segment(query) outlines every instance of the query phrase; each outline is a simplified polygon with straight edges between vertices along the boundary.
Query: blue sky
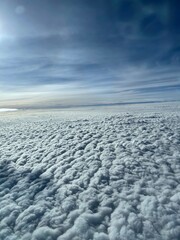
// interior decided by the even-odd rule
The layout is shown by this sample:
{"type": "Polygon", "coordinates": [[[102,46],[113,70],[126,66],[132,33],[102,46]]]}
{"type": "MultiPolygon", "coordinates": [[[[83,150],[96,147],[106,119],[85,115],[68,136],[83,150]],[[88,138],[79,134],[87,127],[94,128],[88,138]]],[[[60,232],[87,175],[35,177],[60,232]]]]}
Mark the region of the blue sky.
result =
{"type": "Polygon", "coordinates": [[[159,101],[180,100],[180,17],[179,13],[180,1],[176,0],[70,0],[2,0],[0,4],[0,107],[53,107],[131,102],[159,101]]]}

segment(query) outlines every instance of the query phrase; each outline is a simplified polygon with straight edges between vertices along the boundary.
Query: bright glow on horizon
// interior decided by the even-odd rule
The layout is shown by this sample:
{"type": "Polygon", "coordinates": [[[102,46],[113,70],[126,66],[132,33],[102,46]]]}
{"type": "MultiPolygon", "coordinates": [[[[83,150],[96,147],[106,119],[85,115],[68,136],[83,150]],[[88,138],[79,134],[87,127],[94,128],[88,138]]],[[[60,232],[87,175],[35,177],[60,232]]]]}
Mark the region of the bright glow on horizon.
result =
{"type": "Polygon", "coordinates": [[[4,108],[0,108],[0,112],[11,112],[18,111],[18,109],[14,109],[4,108]]]}

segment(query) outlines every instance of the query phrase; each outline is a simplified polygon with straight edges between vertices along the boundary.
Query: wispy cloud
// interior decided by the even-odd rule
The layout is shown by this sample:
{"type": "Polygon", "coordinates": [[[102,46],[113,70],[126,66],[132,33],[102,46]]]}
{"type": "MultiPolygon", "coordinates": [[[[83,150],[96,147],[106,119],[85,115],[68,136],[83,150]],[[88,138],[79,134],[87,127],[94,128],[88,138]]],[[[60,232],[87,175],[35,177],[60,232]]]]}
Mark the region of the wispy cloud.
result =
{"type": "Polygon", "coordinates": [[[70,104],[85,104],[105,102],[109,103],[116,102],[152,99],[156,98],[160,100],[169,99],[179,99],[177,92],[179,91],[180,77],[179,65],[180,53],[177,39],[179,35],[178,31],[171,30],[176,25],[168,20],[167,9],[167,1],[160,6],[154,2],[150,5],[144,4],[120,1],[115,2],[89,1],[85,2],[78,0],[76,6],[70,1],[61,1],[61,4],[46,0],[43,5],[34,1],[30,2],[21,2],[21,5],[9,2],[4,4],[0,3],[2,15],[3,28],[0,41],[0,49],[1,53],[0,60],[0,104],[9,106],[13,103],[24,106],[70,104]],[[17,12],[18,5],[25,10],[17,12]],[[123,8],[126,14],[122,13],[123,8]]]}

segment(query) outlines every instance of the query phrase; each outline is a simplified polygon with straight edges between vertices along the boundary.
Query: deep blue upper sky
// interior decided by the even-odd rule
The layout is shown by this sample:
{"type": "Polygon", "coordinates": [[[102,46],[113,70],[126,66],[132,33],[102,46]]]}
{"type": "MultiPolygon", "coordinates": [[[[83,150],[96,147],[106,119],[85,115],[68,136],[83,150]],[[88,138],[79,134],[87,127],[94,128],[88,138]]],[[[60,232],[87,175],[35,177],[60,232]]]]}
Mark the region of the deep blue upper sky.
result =
{"type": "Polygon", "coordinates": [[[0,0],[0,107],[48,107],[110,103],[132,102],[180,100],[180,0],[175,0],[0,0]]]}

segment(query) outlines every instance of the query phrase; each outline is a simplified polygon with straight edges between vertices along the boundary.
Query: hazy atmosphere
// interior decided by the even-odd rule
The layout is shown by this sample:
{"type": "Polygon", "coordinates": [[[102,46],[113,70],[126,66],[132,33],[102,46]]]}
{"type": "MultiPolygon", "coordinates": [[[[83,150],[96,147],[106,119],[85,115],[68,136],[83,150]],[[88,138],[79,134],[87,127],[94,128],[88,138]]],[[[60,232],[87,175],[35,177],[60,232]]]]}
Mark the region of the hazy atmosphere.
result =
{"type": "Polygon", "coordinates": [[[74,106],[132,102],[161,101],[180,100],[180,30],[179,26],[180,18],[179,12],[180,1],[175,0],[75,0],[0,0],[0,107],[16,108],[29,107],[27,108],[46,107],[74,106]]]}

